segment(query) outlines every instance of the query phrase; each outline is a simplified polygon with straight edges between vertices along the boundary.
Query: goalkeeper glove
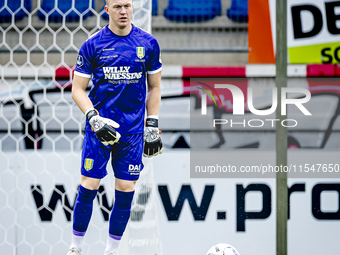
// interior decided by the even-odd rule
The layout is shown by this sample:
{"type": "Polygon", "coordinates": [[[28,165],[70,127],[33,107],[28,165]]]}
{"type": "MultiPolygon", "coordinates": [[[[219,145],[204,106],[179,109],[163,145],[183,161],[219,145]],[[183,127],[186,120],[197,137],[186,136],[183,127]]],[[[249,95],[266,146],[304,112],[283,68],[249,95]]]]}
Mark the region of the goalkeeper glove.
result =
{"type": "Polygon", "coordinates": [[[121,136],[114,128],[119,128],[120,125],[114,121],[110,119],[99,116],[98,111],[93,108],[86,110],[85,116],[88,119],[93,131],[95,132],[98,139],[105,145],[113,145],[114,143],[118,143],[119,140],[121,136]]]}
{"type": "Polygon", "coordinates": [[[144,133],[144,149],[143,156],[148,157],[156,156],[157,155],[162,153],[163,151],[163,144],[160,137],[158,126],[158,119],[152,118],[147,118],[146,121],[146,127],[144,133]]]}

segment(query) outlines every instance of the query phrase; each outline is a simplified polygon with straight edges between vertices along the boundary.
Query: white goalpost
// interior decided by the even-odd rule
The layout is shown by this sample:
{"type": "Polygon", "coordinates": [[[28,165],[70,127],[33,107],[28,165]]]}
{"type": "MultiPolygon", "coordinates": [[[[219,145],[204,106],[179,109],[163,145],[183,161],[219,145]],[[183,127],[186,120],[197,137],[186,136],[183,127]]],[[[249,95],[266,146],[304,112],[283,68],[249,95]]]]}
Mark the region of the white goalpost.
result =
{"type": "MultiPolygon", "coordinates": [[[[104,1],[89,0],[88,9],[83,12],[77,9],[77,0],[72,0],[72,8],[63,13],[62,8],[57,5],[60,0],[54,0],[54,8],[47,15],[52,15],[54,10],[62,14],[62,21],[57,23],[47,19],[41,20],[38,16],[43,0],[21,0],[21,5],[15,6],[8,0],[4,0],[4,6],[0,6],[0,15],[9,14],[6,19],[0,19],[0,153],[0,240],[0,254],[13,255],[65,254],[70,245],[72,229],[72,212],[80,178],[80,158],[85,122],[85,118],[71,98],[72,70],[80,47],[87,37],[108,23],[102,16],[104,1]],[[79,18],[70,23],[64,18],[73,11],[79,18]]],[[[118,254],[158,255],[162,254],[156,211],[155,187],[152,159],[144,159],[145,167],[137,184],[129,223],[118,254]]],[[[83,255],[104,253],[108,232],[108,222],[114,199],[114,178],[110,164],[108,164],[108,176],[103,179],[97,197],[94,202],[93,214],[89,228],[85,237],[83,255]]],[[[134,0],[134,8],[133,23],[145,30],[151,32],[151,0],[134,0]]]]}

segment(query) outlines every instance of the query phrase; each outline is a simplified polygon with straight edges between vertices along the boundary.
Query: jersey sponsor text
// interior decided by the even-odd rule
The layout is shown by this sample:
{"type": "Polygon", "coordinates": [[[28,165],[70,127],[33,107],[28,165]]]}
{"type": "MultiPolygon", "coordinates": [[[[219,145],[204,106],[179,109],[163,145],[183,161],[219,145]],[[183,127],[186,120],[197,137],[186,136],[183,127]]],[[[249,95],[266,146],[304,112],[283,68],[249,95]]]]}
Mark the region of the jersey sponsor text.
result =
{"type": "Polygon", "coordinates": [[[118,67],[103,67],[103,71],[105,76],[104,79],[113,79],[117,80],[126,79],[130,80],[133,79],[140,79],[142,76],[142,72],[135,72],[131,73],[129,72],[130,68],[130,66],[122,66],[118,67]]]}

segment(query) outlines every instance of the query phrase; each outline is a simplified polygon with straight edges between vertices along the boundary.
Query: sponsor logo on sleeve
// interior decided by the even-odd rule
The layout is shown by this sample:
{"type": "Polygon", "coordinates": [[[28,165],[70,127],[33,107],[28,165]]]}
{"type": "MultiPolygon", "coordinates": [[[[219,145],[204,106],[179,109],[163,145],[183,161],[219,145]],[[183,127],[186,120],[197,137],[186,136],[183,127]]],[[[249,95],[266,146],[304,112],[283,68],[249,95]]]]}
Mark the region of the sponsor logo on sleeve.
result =
{"type": "Polygon", "coordinates": [[[78,55],[77,62],[76,61],[77,67],[79,67],[83,66],[83,57],[80,55],[78,55]]]}

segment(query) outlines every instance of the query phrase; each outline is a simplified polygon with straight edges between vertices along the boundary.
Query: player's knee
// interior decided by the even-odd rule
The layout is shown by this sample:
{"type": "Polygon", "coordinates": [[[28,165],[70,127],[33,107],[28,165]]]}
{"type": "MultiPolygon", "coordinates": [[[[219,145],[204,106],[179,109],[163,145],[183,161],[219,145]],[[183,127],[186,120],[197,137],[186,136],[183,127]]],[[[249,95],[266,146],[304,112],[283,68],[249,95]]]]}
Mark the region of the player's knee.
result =
{"type": "Polygon", "coordinates": [[[132,181],[124,180],[116,178],[115,181],[115,189],[119,191],[126,192],[130,192],[134,191],[135,187],[135,185],[136,181],[132,181]]]}
{"type": "Polygon", "coordinates": [[[81,186],[89,190],[97,190],[99,188],[100,180],[100,179],[91,178],[86,176],[83,176],[82,174],[81,179],[81,186]]]}

